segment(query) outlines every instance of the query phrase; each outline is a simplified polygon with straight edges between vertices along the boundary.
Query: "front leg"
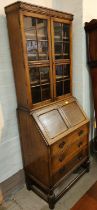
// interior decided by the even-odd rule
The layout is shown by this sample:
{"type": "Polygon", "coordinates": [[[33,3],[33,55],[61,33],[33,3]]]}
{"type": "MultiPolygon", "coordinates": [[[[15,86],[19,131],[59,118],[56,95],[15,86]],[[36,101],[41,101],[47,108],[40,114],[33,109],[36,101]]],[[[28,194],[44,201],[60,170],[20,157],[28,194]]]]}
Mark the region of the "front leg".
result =
{"type": "Polygon", "coordinates": [[[86,169],[86,172],[89,172],[90,170],[90,160],[88,159],[85,163],[84,162],[82,166],[86,169]]]}
{"type": "Polygon", "coordinates": [[[49,206],[50,209],[54,209],[55,205],[55,195],[53,191],[51,190],[48,196],[48,200],[49,206]]]}

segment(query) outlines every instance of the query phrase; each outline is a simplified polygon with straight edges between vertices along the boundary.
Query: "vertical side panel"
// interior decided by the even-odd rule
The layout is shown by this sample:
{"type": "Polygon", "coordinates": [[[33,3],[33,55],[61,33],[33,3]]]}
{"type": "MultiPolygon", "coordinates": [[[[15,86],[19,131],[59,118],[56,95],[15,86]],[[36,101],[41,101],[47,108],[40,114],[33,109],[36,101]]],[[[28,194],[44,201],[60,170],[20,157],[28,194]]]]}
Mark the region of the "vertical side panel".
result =
{"type": "Polygon", "coordinates": [[[12,61],[14,73],[15,82],[18,105],[21,106],[29,107],[28,106],[28,102],[29,102],[26,88],[27,84],[26,78],[26,74],[24,60],[23,53],[23,49],[21,37],[20,28],[19,13],[14,11],[14,13],[7,14],[7,19],[8,31],[10,44],[11,52],[12,61]]]}
{"type": "Polygon", "coordinates": [[[32,117],[29,113],[21,111],[18,111],[19,115],[20,134],[21,140],[22,151],[24,163],[25,173],[31,176],[32,176],[41,183],[48,187],[50,183],[49,176],[49,149],[46,144],[34,121],[32,117]]]}

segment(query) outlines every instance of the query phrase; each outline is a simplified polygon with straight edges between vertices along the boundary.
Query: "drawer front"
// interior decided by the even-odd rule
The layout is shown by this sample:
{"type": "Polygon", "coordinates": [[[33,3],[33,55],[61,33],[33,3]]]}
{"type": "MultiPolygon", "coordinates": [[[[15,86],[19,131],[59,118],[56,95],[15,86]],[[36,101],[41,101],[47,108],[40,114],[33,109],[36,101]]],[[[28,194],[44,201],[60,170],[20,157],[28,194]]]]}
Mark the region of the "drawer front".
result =
{"type": "Polygon", "coordinates": [[[66,164],[64,164],[59,170],[54,173],[53,174],[53,184],[55,184],[69,172],[71,171],[69,170],[71,170],[77,166],[78,166],[87,159],[88,155],[88,150],[89,149],[85,148],[84,149],[74,156],[71,161],[70,161],[66,164]]]}
{"type": "Polygon", "coordinates": [[[89,129],[87,124],[83,126],[72,133],[71,133],[67,136],[53,144],[51,147],[51,154],[52,156],[59,153],[60,151],[68,149],[67,147],[76,141],[80,138],[81,138],[87,134],[88,136],[88,129],[89,129]]]}
{"type": "Polygon", "coordinates": [[[87,149],[88,147],[88,135],[83,136],[82,138],[80,138],[73,143],[69,145],[70,144],[66,145],[68,146],[66,147],[58,153],[52,156],[52,171],[56,171],[57,170],[62,166],[72,159],[75,154],[76,154],[82,150],[82,148],[84,148],[87,144],[87,149]]]}

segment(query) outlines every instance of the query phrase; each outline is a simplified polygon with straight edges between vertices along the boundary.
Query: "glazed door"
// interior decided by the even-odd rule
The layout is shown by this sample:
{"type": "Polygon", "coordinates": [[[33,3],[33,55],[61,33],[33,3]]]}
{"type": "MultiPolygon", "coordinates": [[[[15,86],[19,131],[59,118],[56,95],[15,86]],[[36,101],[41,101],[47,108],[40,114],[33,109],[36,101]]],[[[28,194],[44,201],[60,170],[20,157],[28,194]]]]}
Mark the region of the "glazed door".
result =
{"type": "Polygon", "coordinates": [[[45,15],[36,14],[34,13],[29,13],[27,12],[22,15],[22,21],[23,34],[22,32],[24,47],[23,46],[26,66],[26,77],[28,80],[27,85],[28,83],[28,90],[30,98],[30,104],[34,104],[36,106],[42,105],[58,98],[66,96],[71,94],[71,86],[72,88],[71,79],[71,68],[72,64],[71,55],[71,21],[57,18],[51,18],[45,15]]]}
{"type": "Polygon", "coordinates": [[[71,26],[70,21],[60,19],[56,18],[53,18],[52,21],[51,25],[52,33],[52,45],[53,63],[53,68],[54,86],[54,98],[58,97],[62,97],[63,96],[71,93],[71,26]]]}
{"type": "Polygon", "coordinates": [[[23,16],[24,37],[25,47],[26,57],[28,65],[28,78],[30,86],[30,90],[31,100],[33,104],[42,103],[46,101],[52,100],[53,96],[52,74],[51,54],[51,50],[50,29],[50,19],[46,16],[45,15],[33,14],[25,13],[23,16]]]}

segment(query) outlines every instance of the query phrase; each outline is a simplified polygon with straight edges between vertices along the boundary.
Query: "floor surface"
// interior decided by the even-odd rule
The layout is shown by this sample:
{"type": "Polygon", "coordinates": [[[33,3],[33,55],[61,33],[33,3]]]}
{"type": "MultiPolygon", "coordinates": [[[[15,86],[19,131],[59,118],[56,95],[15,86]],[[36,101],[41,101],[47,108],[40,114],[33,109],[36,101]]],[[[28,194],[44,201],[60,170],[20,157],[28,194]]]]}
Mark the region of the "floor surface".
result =
{"type": "MultiPolygon", "coordinates": [[[[92,157],[91,160],[90,172],[83,175],[77,183],[66,193],[65,194],[57,203],[55,206],[55,210],[70,210],[73,206],[82,196],[95,182],[97,179],[97,160],[92,157]]],[[[0,210],[49,210],[48,204],[31,191],[27,191],[26,187],[25,187],[22,189],[10,198],[7,202],[2,205],[4,206],[0,206],[0,210]]]]}

